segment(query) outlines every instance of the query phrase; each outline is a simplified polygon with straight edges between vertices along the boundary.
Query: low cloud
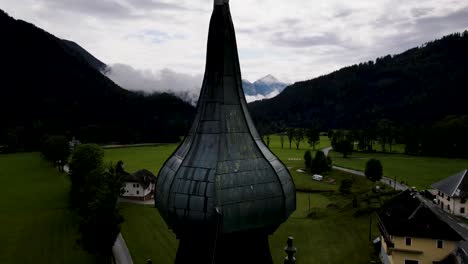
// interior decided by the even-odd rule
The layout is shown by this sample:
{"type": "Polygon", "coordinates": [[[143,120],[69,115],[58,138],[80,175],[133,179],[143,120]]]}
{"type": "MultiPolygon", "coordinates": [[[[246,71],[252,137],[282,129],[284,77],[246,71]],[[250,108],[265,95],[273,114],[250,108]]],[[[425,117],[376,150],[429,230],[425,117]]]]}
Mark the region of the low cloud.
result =
{"type": "Polygon", "coordinates": [[[259,94],[252,96],[250,96],[246,95],[246,100],[248,103],[261,100],[268,99],[275,97],[280,94],[280,92],[279,90],[275,90],[270,93],[266,95],[259,94]]]}
{"type": "Polygon", "coordinates": [[[191,75],[178,73],[169,69],[164,69],[156,72],[149,70],[139,70],[125,64],[114,64],[106,69],[104,74],[118,85],[128,90],[135,91],[140,91],[146,93],[163,92],[173,94],[194,105],[195,105],[198,99],[202,82],[202,75],[191,75]]]}

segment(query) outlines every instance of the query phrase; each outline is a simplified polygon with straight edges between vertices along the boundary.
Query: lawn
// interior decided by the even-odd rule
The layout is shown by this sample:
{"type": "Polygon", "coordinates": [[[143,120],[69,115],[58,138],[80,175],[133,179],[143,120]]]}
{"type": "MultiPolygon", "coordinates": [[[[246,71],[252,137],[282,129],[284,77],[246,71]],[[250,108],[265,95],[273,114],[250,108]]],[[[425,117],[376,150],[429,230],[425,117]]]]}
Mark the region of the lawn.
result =
{"type": "MultiPolygon", "coordinates": [[[[371,251],[368,240],[369,224],[369,216],[357,217],[351,216],[355,210],[351,208],[351,196],[345,196],[335,193],[309,193],[297,192],[297,210],[270,238],[270,246],[275,263],[282,263],[285,255],[283,249],[288,236],[295,236],[295,244],[298,248],[297,258],[299,263],[366,263],[370,261],[371,251]],[[311,211],[315,213],[312,218],[308,216],[311,211]]],[[[177,241],[174,235],[168,228],[153,206],[122,204],[122,212],[125,218],[125,222],[122,226],[122,232],[134,259],[135,263],[141,263],[149,258],[158,263],[173,263],[177,247],[177,241]]],[[[277,156],[282,159],[291,171],[297,187],[302,189],[319,190],[337,190],[339,182],[346,178],[354,179],[353,192],[358,193],[367,192],[370,188],[370,183],[363,178],[336,171],[326,175],[326,179],[335,179],[336,184],[331,184],[313,181],[310,176],[295,171],[303,166],[302,158],[305,150],[311,148],[303,142],[300,150],[286,148],[282,149],[280,144],[279,137],[273,136],[270,142],[270,146],[277,156]]],[[[115,162],[123,159],[129,172],[142,168],[147,168],[156,173],[175,148],[175,144],[156,147],[145,147],[122,149],[105,149],[106,160],[115,162]]],[[[328,146],[328,138],[324,138],[317,149],[328,146]]],[[[377,236],[377,230],[373,227],[373,235],[377,236]]]]}
{"type": "Polygon", "coordinates": [[[433,183],[450,176],[464,169],[468,168],[468,159],[453,159],[429,157],[407,156],[409,155],[395,154],[367,153],[354,153],[348,158],[343,158],[341,154],[334,152],[329,152],[333,159],[334,165],[360,170],[364,170],[366,161],[371,158],[376,158],[380,160],[383,166],[385,175],[392,178],[396,177],[398,181],[402,180],[410,186],[414,186],[420,189],[426,189],[433,183]]]}
{"type": "MultiPolygon", "coordinates": [[[[369,216],[357,217],[352,216],[356,209],[351,208],[351,196],[345,196],[334,193],[306,193],[298,192],[297,197],[297,210],[270,238],[270,246],[273,258],[275,263],[282,263],[285,256],[283,249],[288,236],[293,236],[295,240],[295,245],[298,249],[297,258],[299,263],[346,263],[355,264],[368,263],[371,259],[371,249],[368,241],[369,223],[369,216]],[[309,218],[309,212],[314,212],[313,216],[309,218]]],[[[156,209],[152,206],[147,206],[128,204],[122,204],[122,211],[125,218],[125,222],[122,227],[122,231],[135,263],[142,263],[150,257],[154,262],[165,264],[173,263],[178,244],[173,233],[169,230],[156,209]]],[[[371,185],[363,177],[355,178],[354,192],[359,193],[369,190],[371,185]]],[[[343,178],[351,175],[333,171],[328,177],[343,178]]],[[[372,225],[372,237],[379,235],[374,225],[372,225]]]]}
{"type": "Polygon", "coordinates": [[[159,146],[135,147],[127,148],[123,148],[105,149],[105,157],[104,157],[107,162],[111,162],[115,165],[119,160],[123,161],[125,165],[125,170],[129,172],[134,172],[140,169],[147,169],[157,176],[157,174],[164,163],[175,150],[179,144],[163,144],[159,146]]]}
{"type": "Polygon", "coordinates": [[[19,153],[21,154],[0,155],[0,179],[3,187],[0,193],[0,263],[59,263],[99,263],[96,258],[82,251],[76,243],[78,236],[76,220],[67,207],[68,190],[70,183],[67,175],[60,173],[49,164],[42,159],[38,153],[19,153]]]}

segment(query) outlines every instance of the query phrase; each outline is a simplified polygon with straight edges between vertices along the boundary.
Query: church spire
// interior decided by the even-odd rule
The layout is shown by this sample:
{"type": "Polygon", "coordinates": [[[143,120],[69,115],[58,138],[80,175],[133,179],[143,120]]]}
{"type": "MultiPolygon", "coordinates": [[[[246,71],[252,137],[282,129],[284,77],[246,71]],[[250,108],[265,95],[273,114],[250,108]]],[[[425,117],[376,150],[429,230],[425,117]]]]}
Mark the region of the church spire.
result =
{"type": "Polygon", "coordinates": [[[227,0],[215,0],[214,10],[211,18],[208,39],[205,75],[197,107],[197,112],[190,131],[182,143],[161,169],[158,176],[155,194],[155,203],[167,224],[174,230],[181,242],[179,249],[187,255],[193,254],[194,245],[189,242],[203,232],[211,245],[222,244],[210,248],[218,248],[219,252],[231,247],[232,237],[240,238],[237,234],[253,233],[249,240],[255,241],[254,236],[267,245],[263,247],[266,251],[268,247],[268,235],[284,222],[295,209],[295,187],[289,172],[281,161],[266,147],[258,133],[250,116],[242,87],[242,82],[234,28],[227,0]],[[211,231],[216,236],[209,239],[211,231]]]}

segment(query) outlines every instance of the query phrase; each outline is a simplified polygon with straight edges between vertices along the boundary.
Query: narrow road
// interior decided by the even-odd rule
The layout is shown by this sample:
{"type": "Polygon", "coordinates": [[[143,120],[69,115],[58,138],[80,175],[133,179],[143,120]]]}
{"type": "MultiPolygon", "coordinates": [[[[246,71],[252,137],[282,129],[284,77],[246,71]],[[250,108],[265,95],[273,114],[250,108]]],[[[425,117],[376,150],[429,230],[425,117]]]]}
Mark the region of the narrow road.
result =
{"type": "Polygon", "coordinates": [[[133,264],[133,262],[130,253],[126,244],[121,234],[122,233],[120,233],[117,238],[112,249],[116,264],[133,264]]]}
{"type": "MultiPolygon", "coordinates": [[[[398,182],[396,182],[392,179],[388,177],[385,176],[379,181],[390,186],[396,189],[397,190],[403,191],[409,189],[409,187],[405,185],[398,182]]],[[[349,173],[356,175],[365,177],[365,175],[363,171],[356,170],[352,169],[349,169],[333,165],[333,169],[334,169],[349,173]]],[[[332,147],[328,147],[323,149],[322,150],[327,157],[329,153],[333,148],[332,147]]]]}

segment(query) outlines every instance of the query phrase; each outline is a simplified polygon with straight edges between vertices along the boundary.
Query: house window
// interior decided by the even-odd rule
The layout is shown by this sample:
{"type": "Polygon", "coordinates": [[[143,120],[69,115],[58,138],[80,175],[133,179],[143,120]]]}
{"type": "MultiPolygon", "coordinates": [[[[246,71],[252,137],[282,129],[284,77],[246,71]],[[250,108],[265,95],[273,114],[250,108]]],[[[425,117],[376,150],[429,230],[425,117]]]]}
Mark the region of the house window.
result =
{"type": "Polygon", "coordinates": [[[139,184],[137,184],[136,187],[139,188],[139,184]]]}
{"type": "Polygon", "coordinates": [[[441,192],[441,197],[444,198],[444,194],[442,193],[441,192]]]}
{"type": "Polygon", "coordinates": [[[466,198],[461,198],[461,204],[465,204],[466,202],[466,198]]]}
{"type": "Polygon", "coordinates": [[[450,201],[450,196],[449,197],[448,195],[447,200],[450,201]]]}
{"type": "Polygon", "coordinates": [[[420,263],[416,260],[405,260],[405,262],[403,263],[408,264],[418,264],[420,263]]]}
{"type": "Polygon", "coordinates": [[[406,237],[405,239],[405,243],[407,246],[411,246],[412,242],[412,239],[410,237],[406,237]]]}
{"type": "Polygon", "coordinates": [[[441,192],[439,190],[438,193],[439,197],[441,194],[441,192]]]}
{"type": "Polygon", "coordinates": [[[443,247],[443,240],[437,240],[437,248],[442,249],[443,247]]]}
{"type": "Polygon", "coordinates": [[[136,194],[139,195],[139,191],[137,191],[136,194]]]}
{"type": "Polygon", "coordinates": [[[463,214],[465,213],[465,208],[463,207],[460,208],[460,213],[463,214]]]}
{"type": "Polygon", "coordinates": [[[447,210],[451,211],[450,210],[450,204],[447,204],[447,210]]]}

